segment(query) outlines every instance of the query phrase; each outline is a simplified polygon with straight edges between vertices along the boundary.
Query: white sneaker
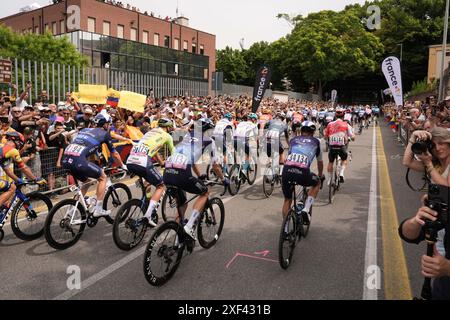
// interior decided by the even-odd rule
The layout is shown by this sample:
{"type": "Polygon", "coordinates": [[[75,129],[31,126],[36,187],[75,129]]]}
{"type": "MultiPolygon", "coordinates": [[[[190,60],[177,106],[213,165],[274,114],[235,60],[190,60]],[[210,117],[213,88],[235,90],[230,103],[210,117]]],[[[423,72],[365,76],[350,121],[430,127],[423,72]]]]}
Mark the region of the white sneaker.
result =
{"type": "Polygon", "coordinates": [[[101,217],[110,216],[111,212],[110,210],[96,209],[98,208],[96,208],[93,214],[93,217],[97,218],[101,217]]]}
{"type": "Polygon", "coordinates": [[[185,227],[184,225],[184,230],[186,234],[192,238],[192,239],[196,241],[197,240],[196,237],[195,229],[194,228],[190,228],[187,224],[185,227]]]}

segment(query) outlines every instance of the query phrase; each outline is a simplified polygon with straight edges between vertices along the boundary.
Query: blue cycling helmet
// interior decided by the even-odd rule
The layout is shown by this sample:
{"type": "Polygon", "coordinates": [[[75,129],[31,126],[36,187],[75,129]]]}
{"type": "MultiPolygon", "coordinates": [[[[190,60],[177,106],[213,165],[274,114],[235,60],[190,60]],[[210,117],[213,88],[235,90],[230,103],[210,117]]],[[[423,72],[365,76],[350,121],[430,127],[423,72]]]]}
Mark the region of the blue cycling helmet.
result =
{"type": "Polygon", "coordinates": [[[96,115],[93,122],[98,127],[102,127],[107,123],[111,124],[112,122],[112,120],[110,116],[109,115],[100,113],[101,114],[96,115]]]}
{"type": "Polygon", "coordinates": [[[258,120],[258,116],[254,113],[250,113],[248,116],[249,119],[253,119],[258,120]]]}
{"type": "Polygon", "coordinates": [[[314,122],[310,121],[305,121],[300,125],[302,126],[301,129],[302,131],[306,131],[313,132],[316,130],[316,124],[315,126],[314,122]]]}
{"type": "Polygon", "coordinates": [[[225,118],[231,121],[233,117],[231,113],[229,112],[225,114],[224,117],[225,118]]]}

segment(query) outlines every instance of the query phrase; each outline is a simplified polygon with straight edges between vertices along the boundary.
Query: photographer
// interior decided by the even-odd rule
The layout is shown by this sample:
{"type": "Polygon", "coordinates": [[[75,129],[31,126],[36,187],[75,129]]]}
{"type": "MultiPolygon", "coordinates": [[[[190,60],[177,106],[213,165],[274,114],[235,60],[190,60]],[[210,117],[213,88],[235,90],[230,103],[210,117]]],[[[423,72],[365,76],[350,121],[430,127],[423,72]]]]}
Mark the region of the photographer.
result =
{"type": "Polygon", "coordinates": [[[450,179],[449,175],[450,165],[450,132],[444,128],[436,127],[431,132],[423,131],[415,131],[412,133],[404,155],[403,162],[404,165],[412,170],[418,171],[422,171],[426,170],[433,183],[448,186],[450,186],[450,179]],[[418,150],[414,150],[416,154],[412,150],[419,146],[418,150]]]}
{"type": "MultiPolygon", "coordinates": [[[[434,250],[433,258],[423,254],[421,261],[422,275],[428,278],[434,279],[432,290],[432,296],[434,300],[450,300],[450,226],[448,223],[445,229],[439,231],[437,241],[434,250]]],[[[432,221],[436,221],[439,213],[426,206],[422,206],[414,217],[406,220],[402,222],[399,228],[399,234],[402,239],[408,243],[420,244],[425,238],[425,233],[424,226],[427,220],[432,221]]]]}

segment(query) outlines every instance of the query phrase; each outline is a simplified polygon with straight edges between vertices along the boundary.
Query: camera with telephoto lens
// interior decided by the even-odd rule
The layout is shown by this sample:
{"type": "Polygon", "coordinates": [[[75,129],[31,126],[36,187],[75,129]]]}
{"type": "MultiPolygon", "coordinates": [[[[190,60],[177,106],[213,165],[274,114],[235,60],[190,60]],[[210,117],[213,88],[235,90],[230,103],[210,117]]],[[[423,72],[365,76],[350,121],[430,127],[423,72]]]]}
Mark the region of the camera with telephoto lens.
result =
{"type": "Polygon", "coordinates": [[[440,229],[445,228],[449,222],[449,214],[448,205],[450,201],[450,188],[440,185],[430,184],[428,190],[428,198],[426,201],[426,206],[438,213],[437,219],[435,222],[439,230],[440,229]]]}
{"type": "Polygon", "coordinates": [[[412,144],[411,149],[413,153],[417,155],[422,154],[427,152],[427,151],[431,153],[433,148],[433,144],[431,140],[427,140],[423,141],[417,141],[416,143],[412,144]]]}

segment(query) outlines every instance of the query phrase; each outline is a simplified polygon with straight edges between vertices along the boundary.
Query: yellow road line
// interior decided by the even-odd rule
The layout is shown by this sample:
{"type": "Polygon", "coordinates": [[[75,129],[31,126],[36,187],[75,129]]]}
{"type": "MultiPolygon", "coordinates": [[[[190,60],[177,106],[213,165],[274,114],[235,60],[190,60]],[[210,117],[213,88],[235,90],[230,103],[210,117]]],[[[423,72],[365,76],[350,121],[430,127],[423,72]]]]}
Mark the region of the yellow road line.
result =
{"type": "Polygon", "coordinates": [[[377,151],[379,167],[379,181],[380,203],[383,249],[384,276],[385,296],[385,300],[412,300],[412,294],[407,266],[402,244],[401,240],[398,234],[398,217],[395,202],[393,195],[389,172],[380,128],[378,126],[377,131],[377,151]]]}

